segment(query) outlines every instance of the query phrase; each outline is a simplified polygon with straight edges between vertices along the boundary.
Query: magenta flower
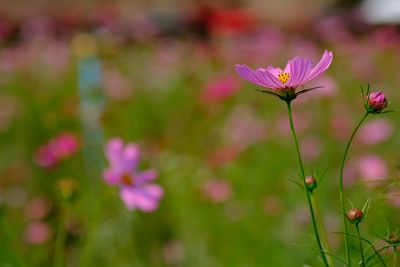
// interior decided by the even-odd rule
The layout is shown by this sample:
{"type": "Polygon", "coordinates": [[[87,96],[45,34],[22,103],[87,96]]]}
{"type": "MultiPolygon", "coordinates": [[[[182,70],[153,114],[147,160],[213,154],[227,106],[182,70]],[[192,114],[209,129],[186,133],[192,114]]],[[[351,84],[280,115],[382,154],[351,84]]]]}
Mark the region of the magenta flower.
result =
{"type": "Polygon", "coordinates": [[[37,164],[42,167],[46,168],[50,168],[56,166],[60,162],[76,153],[79,149],[79,142],[76,136],[68,132],[64,132],[55,137],[50,139],[48,143],[40,146],[37,150],[34,157],[37,164]]]}
{"type": "Polygon", "coordinates": [[[207,84],[201,97],[201,101],[202,100],[207,103],[216,103],[221,102],[230,97],[239,89],[239,85],[237,81],[232,77],[231,76],[227,76],[225,77],[221,77],[217,79],[211,81],[207,84]]]}
{"type": "Polygon", "coordinates": [[[243,78],[260,86],[271,89],[274,91],[266,90],[261,91],[276,96],[286,101],[290,101],[297,97],[297,95],[301,94],[316,88],[305,89],[296,93],[297,88],[302,86],[306,83],[318,77],[327,70],[331,63],[333,58],[333,53],[326,50],[318,64],[313,67],[312,68],[311,59],[309,58],[296,57],[288,61],[287,65],[283,70],[280,68],[276,68],[271,65],[266,68],[259,68],[255,70],[250,69],[249,66],[237,64],[236,69],[237,73],[243,78]]]}
{"type": "Polygon", "coordinates": [[[151,183],[157,176],[156,171],[152,169],[139,172],[137,169],[139,162],[140,151],[137,145],[129,143],[124,146],[123,142],[120,138],[110,139],[106,146],[105,153],[111,167],[107,169],[103,172],[103,177],[108,184],[118,186],[120,189],[120,196],[127,209],[131,210],[138,209],[147,212],[154,211],[158,206],[160,200],[163,195],[163,189],[158,185],[151,183]]]}

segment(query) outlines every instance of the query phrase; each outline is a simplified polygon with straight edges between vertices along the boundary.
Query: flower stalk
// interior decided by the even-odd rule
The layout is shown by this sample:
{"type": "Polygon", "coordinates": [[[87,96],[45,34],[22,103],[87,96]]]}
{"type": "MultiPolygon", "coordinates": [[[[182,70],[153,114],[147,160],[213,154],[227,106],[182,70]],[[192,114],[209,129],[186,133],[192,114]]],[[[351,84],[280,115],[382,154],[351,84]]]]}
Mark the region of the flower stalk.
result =
{"type": "Polygon", "coordinates": [[[365,264],[364,252],[363,251],[362,241],[359,229],[359,223],[355,223],[356,231],[357,229],[357,234],[359,242],[360,251],[361,257],[361,266],[363,267],[367,266],[365,264]]]}
{"type": "Polygon", "coordinates": [[[352,133],[350,138],[346,146],[341,165],[340,169],[339,182],[339,187],[340,203],[343,216],[343,230],[345,234],[344,236],[345,238],[345,247],[346,255],[348,266],[351,266],[351,260],[349,248],[349,243],[347,223],[347,219],[346,215],[344,199],[343,178],[344,168],[348,153],[349,149],[354,138],[357,132],[369,114],[368,110],[359,122],[356,127],[352,133]]]}
{"type": "Polygon", "coordinates": [[[294,126],[291,107],[291,103],[290,101],[286,101],[288,113],[289,120],[291,131],[295,145],[299,164],[300,169],[305,191],[311,219],[314,231],[314,232],[318,247],[321,253],[321,256],[325,266],[329,267],[329,265],[323,248],[319,234],[318,229],[317,223],[314,210],[311,199],[310,192],[307,188],[307,186],[304,168],[302,160],[299,146],[296,133],[294,126]]]}
{"type": "Polygon", "coordinates": [[[64,265],[65,257],[65,253],[67,237],[66,223],[68,214],[67,211],[67,207],[62,207],[64,206],[62,203],[58,225],[57,235],[56,237],[54,251],[54,266],[57,267],[63,267],[64,265]]]}

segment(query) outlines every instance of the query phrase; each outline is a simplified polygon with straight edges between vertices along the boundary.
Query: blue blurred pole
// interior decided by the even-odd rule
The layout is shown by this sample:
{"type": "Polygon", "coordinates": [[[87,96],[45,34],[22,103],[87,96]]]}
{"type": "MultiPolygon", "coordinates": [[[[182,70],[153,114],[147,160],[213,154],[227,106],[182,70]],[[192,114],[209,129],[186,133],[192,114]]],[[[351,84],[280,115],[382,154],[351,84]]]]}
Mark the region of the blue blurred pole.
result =
{"type": "Polygon", "coordinates": [[[102,156],[103,152],[103,132],[100,121],[104,110],[104,97],[102,89],[102,65],[97,53],[96,39],[92,36],[87,34],[81,34],[76,37],[74,41],[74,49],[77,56],[77,74],[80,105],[80,116],[84,137],[84,146],[83,150],[86,169],[89,175],[99,174],[95,172],[101,171],[103,164],[102,156]]]}

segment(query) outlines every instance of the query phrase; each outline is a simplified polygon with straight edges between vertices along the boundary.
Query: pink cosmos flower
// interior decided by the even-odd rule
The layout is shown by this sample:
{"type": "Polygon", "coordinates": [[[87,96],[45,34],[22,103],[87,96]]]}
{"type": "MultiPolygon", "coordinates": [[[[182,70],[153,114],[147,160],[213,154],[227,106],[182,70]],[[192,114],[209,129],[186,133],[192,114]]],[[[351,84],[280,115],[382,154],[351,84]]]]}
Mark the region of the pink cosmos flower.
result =
{"type": "Polygon", "coordinates": [[[206,197],[211,201],[215,203],[222,203],[228,200],[232,195],[232,188],[231,184],[227,181],[217,179],[213,179],[206,182],[203,188],[203,192],[206,197]]]}
{"type": "Polygon", "coordinates": [[[385,179],[388,174],[388,169],[386,164],[384,160],[381,158],[375,155],[366,155],[359,159],[357,163],[358,170],[359,174],[360,175],[362,180],[368,183],[368,185],[375,185],[385,179]]]}
{"type": "Polygon", "coordinates": [[[75,153],[78,149],[79,145],[77,138],[72,134],[67,132],[64,132],[59,135],[54,139],[51,140],[48,145],[50,149],[58,159],[63,159],[70,156],[75,153]]]}
{"type": "Polygon", "coordinates": [[[333,53],[326,50],[318,64],[312,68],[311,59],[309,58],[296,57],[288,61],[287,65],[283,70],[280,68],[276,68],[271,65],[266,68],[259,68],[255,70],[250,69],[249,66],[237,64],[236,69],[237,73],[243,78],[260,86],[275,90],[275,92],[267,90],[268,91],[263,90],[262,92],[275,95],[284,100],[289,101],[293,99],[298,95],[306,92],[312,89],[306,89],[296,93],[295,91],[297,88],[302,86],[306,83],[318,77],[327,70],[331,63],[333,58],[333,53]]]}
{"type": "Polygon", "coordinates": [[[24,236],[25,241],[29,244],[35,245],[39,245],[45,243],[50,239],[51,235],[51,231],[49,225],[45,223],[39,222],[33,222],[27,226],[24,236]]]}
{"type": "Polygon", "coordinates": [[[379,143],[386,140],[391,137],[394,131],[392,123],[388,120],[384,119],[376,119],[366,123],[360,130],[359,137],[360,140],[365,144],[371,145],[379,143]]]}
{"type": "Polygon", "coordinates": [[[201,96],[201,98],[204,102],[209,103],[216,103],[221,102],[230,97],[239,89],[239,85],[235,79],[234,78],[230,76],[225,76],[227,77],[222,77],[211,81],[208,83],[204,89],[204,91],[201,96]]]}
{"type": "Polygon", "coordinates": [[[103,172],[103,177],[108,184],[118,186],[120,189],[120,196],[127,209],[131,210],[138,209],[147,212],[154,211],[158,206],[160,200],[163,195],[163,189],[158,185],[151,183],[156,177],[157,175],[156,171],[152,169],[140,172],[137,170],[139,162],[140,151],[137,145],[129,143],[124,146],[123,142],[120,138],[110,139],[106,146],[105,153],[111,167],[107,169],[103,172]]]}
{"type": "Polygon", "coordinates": [[[54,166],[61,161],[71,156],[76,153],[79,148],[79,144],[78,140],[75,135],[67,132],[64,132],[53,138],[46,144],[39,147],[35,154],[35,160],[38,165],[45,168],[49,168],[54,166]]]}
{"type": "Polygon", "coordinates": [[[51,207],[49,203],[46,199],[38,197],[33,199],[25,206],[25,212],[24,212],[26,217],[33,220],[41,220],[47,216],[50,212],[51,211],[51,207]]]}
{"type": "Polygon", "coordinates": [[[307,137],[302,141],[300,145],[303,152],[303,154],[304,160],[309,161],[313,161],[319,158],[322,148],[322,143],[318,138],[314,137],[307,137]]]}

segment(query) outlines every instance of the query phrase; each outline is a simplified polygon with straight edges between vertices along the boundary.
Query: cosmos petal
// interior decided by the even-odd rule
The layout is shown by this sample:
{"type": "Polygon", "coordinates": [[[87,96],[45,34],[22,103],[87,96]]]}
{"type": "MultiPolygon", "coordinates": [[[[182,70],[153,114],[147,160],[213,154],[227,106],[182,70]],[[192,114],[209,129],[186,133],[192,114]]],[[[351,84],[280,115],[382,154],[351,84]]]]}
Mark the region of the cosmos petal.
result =
{"type": "Polygon", "coordinates": [[[317,65],[313,68],[305,78],[303,82],[304,83],[309,81],[318,77],[324,72],[326,71],[331,64],[333,59],[333,53],[330,51],[325,50],[325,51],[321,59],[317,65]]]}
{"type": "Polygon", "coordinates": [[[264,69],[258,69],[254,71],[247,66],[238,64],[235,68],[238,74],[243,78],[251,82],[261,86],[269,88],[273,88],[275,89],[281,87],[279,80],[276,79],[271,73],[264,69]]]}
{"type": "Polygon", "coordinates": [[[105,152],[107,158],[110,163],[111,166],[116,169],[121,170],[123,169],[122,163],[123,159],[123,154],[124,146],[123,141],[119,138],[114,138],[107,142],[105,152]]]}

